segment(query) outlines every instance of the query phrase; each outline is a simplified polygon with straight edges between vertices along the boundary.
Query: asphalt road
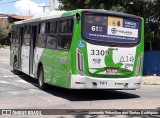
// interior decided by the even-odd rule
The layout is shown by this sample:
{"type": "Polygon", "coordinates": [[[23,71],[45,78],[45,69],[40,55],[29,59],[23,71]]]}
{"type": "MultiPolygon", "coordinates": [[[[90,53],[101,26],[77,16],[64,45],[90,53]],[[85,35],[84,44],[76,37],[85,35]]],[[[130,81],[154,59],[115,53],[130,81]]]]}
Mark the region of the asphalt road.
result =
{"type": "MultiPolygon", "coordinates": [[[[121,90],[117,91],[105,90],[71,90],[59,88],[58,87],[48,86],[48,87],[47,91],[43,91],[38,89],[37,85],[37,81],[30,77],[24,74],[18,75],[20,76],[15,75],[12,71],[12,67],[9,66],[9,49],[0,49],[0,109],[160,109],[160,85],[142,85],[141,89],[135,90],[124,90],[126,91],[121,90]]],[[[77,117],[78,118],[77,116],[73,116],[73,117],[77,117]]],[[[28,117],[23,117],[26,118],[28,117]]]]}

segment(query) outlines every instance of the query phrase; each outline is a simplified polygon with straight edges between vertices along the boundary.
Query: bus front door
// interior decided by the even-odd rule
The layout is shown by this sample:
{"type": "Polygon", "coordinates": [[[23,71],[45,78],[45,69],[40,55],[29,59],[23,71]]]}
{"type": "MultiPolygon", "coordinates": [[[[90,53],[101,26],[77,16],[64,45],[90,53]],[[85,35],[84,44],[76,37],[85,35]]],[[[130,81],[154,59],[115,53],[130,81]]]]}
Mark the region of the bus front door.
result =
{"type": "Polygon", "coordinates": [[[22,72],[23,72],[27,74],[29,74],[29,63],[30,49],[30,26],[25,26],[25,30],[24,31],[22,43],[21,54],[21,67],[22,69],[21,68],[22,72]]]}
{"type": "Polygon", "coordinates": [[[21,69],[21,49],[22,51],[21,47],[22,49],[22,44],[24,31],[24,27],[20,27],[20,33],[19,42],[18,53],[19,51],[18,56],[18,68],[21,69]]]}
{"type": "Polygon", "coordinates": [[[30,43],[30,52],[29,65],[29,72],[30,74],[34,74],[34,56],[35,44],[37,36],[37,26],[32,26],[31,40],[30,43]]]}

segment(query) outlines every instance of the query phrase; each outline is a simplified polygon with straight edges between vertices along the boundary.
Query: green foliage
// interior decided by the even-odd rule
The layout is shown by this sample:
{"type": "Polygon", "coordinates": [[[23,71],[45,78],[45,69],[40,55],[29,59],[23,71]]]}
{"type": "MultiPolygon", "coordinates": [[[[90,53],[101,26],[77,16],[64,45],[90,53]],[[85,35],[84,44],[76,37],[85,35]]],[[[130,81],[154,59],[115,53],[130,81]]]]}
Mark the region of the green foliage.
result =
{"type": "Polygon", "coordinates": [[[60,7],[61,11],[63,8],[63,10],[67,10],[82,9],[106,9],[108,10],[112,8],[112,6],[115,6],[121,3],[123,1],[121,0],[59,0],[62,4],[60,7]]]}
{"type": "Polygon", "coordinates": [[[9,34],[11,30],[12,24],[8,24],[6,25],[0,25],[0,42],[1,44],[5,44],[7,42],[8,44],[9,40],[9,34]]]}
{"type": "Polygon", "coordinates": [[[8,36],[9,31],[10,32],[12,25],[13,24],[9,24],[7,25],[0,25],[0,36],[1,38],[0,39],[2,39],[8,36]]]}

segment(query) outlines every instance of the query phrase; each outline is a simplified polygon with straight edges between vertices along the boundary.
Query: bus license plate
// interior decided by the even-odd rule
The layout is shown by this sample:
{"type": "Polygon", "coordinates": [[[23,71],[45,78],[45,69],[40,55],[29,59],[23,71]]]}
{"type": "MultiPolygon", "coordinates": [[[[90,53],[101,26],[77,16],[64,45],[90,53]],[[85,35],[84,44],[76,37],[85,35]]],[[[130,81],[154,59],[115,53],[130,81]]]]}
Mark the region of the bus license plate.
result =
{"type": "Polygon", "coordinates": [[[100,81],[99,84],[100,86],[104,86],[107,85],[107,82],[100,81]]]}

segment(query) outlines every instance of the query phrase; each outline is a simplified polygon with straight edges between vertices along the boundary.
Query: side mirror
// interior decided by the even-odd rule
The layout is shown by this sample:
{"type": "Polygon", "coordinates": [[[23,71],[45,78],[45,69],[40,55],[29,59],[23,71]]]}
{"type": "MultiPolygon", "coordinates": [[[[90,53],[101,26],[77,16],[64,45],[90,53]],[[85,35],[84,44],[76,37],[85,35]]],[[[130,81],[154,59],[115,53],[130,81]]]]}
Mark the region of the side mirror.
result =
{"type": "Polygon", "coordinates": [[[79,22],[80,18],[80,14],[78,13],[76,13],[76,20],[78,20],[79,22]]]}

